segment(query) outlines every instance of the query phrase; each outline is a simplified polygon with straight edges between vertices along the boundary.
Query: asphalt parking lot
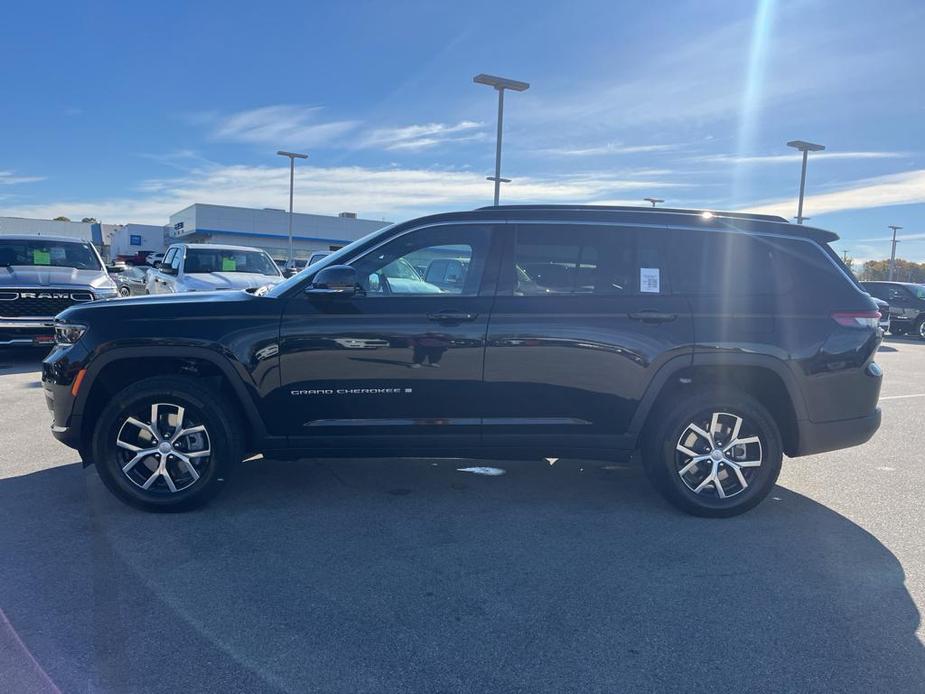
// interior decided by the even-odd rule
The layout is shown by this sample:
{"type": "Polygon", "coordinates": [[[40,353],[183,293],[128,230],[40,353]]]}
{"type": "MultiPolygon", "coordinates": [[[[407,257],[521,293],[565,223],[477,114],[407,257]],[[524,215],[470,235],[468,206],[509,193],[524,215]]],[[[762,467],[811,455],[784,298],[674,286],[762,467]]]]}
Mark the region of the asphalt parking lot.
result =
{"type": "Polygon", "coordinates": [[[214,504],[192,514],[156,515],[134,511],[115,500],[76,455],[50,437],[35,353],[0,352],[0,690],[12,692],[232,692],[236,691],[349,692],[776,691],[925,692],[925,634],[920,613],[925,604],[925,433],[925,342],[887,337],[878,359],[885,371],[882,429],[869,444],[854,449],[789,461],[771,498],[751,513],[729,520],[698,519],[679,514],[652,492],[636,466],[583,461],[499,463],[506,475],[487,478],[456,471],[483,461],[261,461],[245,464],[214,504]]]}

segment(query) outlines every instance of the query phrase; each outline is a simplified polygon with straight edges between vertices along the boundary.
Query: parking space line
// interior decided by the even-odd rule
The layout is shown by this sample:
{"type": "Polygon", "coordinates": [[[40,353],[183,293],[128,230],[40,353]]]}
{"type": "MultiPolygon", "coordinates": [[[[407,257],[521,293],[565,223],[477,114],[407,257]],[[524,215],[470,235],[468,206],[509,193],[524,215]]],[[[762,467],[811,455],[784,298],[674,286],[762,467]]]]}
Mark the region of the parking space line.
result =
{"type": "Polygon", "coordinates": [[[912,398],[916,398],[925,397],[925,393],[915,394],[899,395],[879,397],[879,401],[912,398]]]}

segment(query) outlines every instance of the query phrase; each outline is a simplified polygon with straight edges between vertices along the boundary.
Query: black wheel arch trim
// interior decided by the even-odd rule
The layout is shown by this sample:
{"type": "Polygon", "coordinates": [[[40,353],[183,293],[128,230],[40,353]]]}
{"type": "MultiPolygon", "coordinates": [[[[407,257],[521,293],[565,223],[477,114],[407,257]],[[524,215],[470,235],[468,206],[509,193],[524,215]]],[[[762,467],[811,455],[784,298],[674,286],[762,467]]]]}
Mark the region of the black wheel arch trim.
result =
{"type": "Polygon", "coordinates": [[[704,367],[732,367],[741,366],[767,369],[779,376],[787,391],[793,408],[798,428],[801,421],[808,419],[806,405],[801,391],[794,375],[785,363],[775,357],[760,354],[696,353],[678,356],[667,361],[656,373],[649,385],[630,424],[629,432],[638,446],[638,439],[659,396],[672,378],[691,368],[704,367]]]}
{"type": "Polygon", "coordinates": [[[119,347],[103,352],[90,361],[87,367],[85,383],[76,397],[71,413],[72,417],[82,417],[83,410],[96,379],[103,369],[113,363],[129,359],[159,357],[167,357],[203,360],[217,367],[230,384],[252,429],[254,439],[261,440],[266,439],[267,429],[251,394],[247,391],[246,381],[228,358],[207,347],[179,346],[149,346],[119,347]]]}

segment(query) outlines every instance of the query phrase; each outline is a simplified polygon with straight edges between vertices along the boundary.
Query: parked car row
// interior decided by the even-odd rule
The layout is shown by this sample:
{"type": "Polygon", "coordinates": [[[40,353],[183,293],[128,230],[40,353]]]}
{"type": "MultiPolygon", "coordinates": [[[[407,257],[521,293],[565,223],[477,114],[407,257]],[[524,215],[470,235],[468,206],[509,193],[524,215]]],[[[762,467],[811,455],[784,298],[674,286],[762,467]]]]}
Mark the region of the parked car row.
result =
{"type": "Polygon", "coordinates": [[[66,237],[19,235],[0,235],[0,346],[51,346],[54,341],[54,316],[72,305],[104,299],[152,294],[167,294],[234,289],[253,289],[282,282],[284,276],[265,252],[255,248],[204,244],[174,244],[164,253],[144,253],[144,263],[136,265],[120,263],[107,267],[92,243],[66,237]]]}

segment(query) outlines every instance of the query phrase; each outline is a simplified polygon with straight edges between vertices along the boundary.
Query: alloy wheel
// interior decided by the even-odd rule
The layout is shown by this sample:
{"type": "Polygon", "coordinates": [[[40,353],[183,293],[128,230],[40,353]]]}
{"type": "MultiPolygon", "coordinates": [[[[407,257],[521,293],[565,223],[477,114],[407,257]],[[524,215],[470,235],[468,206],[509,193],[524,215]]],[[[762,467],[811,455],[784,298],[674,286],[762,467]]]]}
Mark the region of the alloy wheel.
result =
{"type": "Polygon", "coordinates": [[[122,472],[133,484],[153,494],[173,494],[189,488],[199,480],[211,459],[211,441],[207,430],[195,412],[188,412],[186,407],[172,403],[155,402],[150,404],[150,409],[125,418],[114,441],[120,456],[122,472]]]}
{"type": "Polygon", "coordinates": [[[750,431],[750,427],[741,416],[725,412],[713,412],[708,419],[689,423],[683,431],[676,445],[675,461],[677,473],[687,488],[695,494],[709,496],[719,499],[727,499],[743,492],[749,487],[762,463],[763,452],[760,437],[750,431]]]}

